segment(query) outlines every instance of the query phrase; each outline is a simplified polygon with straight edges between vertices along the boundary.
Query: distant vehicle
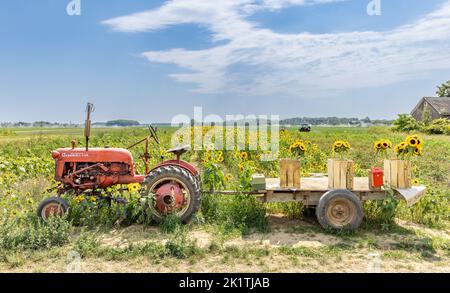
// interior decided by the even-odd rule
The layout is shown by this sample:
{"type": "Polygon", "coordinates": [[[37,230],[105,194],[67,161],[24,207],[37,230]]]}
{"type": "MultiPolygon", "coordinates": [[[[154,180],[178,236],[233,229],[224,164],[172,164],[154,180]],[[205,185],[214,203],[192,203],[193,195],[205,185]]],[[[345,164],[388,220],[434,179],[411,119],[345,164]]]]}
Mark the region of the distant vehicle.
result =
{"type": "Polygon", "coordinates": [[[311,132],[311,125],[309,124],[301,124],[299,130],[301,132],[311,132]]]}

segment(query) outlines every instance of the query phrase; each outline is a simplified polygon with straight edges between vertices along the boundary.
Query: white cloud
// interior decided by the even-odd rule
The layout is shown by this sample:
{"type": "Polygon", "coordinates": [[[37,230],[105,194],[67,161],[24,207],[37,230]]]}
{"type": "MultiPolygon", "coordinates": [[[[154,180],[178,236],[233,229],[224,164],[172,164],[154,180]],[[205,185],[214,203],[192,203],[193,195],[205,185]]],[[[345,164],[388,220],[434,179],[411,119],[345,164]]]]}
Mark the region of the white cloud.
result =
{"type": "Polygon", "coordinates": [[[191,51],[180,49],[142,53],[149,61],[175,64],[189,72],[171,75],[176,81],[194,83],[198,92],[209,93],[231,92],[246,95],[263,95],[276,93],[321,95],[338,91],[385,85],[417,78],[433,71],[450,68],[450,1],[437,10],[412,23],[384,32],[351,32],[328,34],[283,34],[274,32],[248,20],[248,15],[262,9],[276,10],[295,5],[306,5],[340,1],[341,0],[237,0],[215,1],[173,0],[156,9],[108,20],[104,22],[115,30],[125,32],[140,32],[158,30],[177,24],[195,23],[206,27],[211,31],[212,41],[227,40],[226,44],[203,50],[191,51]]]}

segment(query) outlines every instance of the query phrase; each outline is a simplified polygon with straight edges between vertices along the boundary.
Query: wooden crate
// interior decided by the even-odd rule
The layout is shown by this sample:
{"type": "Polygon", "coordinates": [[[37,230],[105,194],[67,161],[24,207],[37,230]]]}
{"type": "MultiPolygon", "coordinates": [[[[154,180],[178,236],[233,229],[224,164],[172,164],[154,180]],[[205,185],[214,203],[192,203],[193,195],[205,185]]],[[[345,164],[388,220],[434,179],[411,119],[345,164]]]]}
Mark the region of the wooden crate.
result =
{"type": "Polygon", "coordinates": [[[350,160],[346,160],[328,159],[328,189],[344,189],[353,190],[354,186],[354,162],[350,160]]]}
{"type": "Polygon", "coordinates": [[[392,188],[407,189],[411,188],[411,162],[403,160],[396,159],[384,160],[384,177],[385,185],[392,187],[392,188]]]}
{"type": "Polygon", "coordinates": [[[287,159],[281,159],[280,162],[280,175],[279,173],[280,181],[280,187],[283,188],[292,188],[299,189],[301,188],[301,184],[300,161],[287,159]]]}

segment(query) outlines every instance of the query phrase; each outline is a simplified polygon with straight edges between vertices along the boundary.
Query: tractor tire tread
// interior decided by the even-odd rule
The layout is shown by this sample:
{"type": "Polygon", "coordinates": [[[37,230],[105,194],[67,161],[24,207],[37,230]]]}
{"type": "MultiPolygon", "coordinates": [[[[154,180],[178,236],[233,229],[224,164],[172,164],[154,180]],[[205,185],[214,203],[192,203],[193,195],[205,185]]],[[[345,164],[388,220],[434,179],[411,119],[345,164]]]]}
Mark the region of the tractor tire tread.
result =
{"type": "MultiPolygon", "coordinates": [[[[146,177],[144,183],[149,185],[156,180],[164,176],[169,175],[184,178],[186,182],[185,183],[190,190],[191,202],[186,213],[183,214],[180,219],[185,224],[189,223],[193,216],[197,213],[200,208],[201,200],[200,183],[196,177],[192,175],[188,170],[178,166],[170,165],[160,167],[150,172],[146,177]]],[[[161,217],[157,215],[152,215],[153,220],[157,223],[161,221],[161,217]]]]}

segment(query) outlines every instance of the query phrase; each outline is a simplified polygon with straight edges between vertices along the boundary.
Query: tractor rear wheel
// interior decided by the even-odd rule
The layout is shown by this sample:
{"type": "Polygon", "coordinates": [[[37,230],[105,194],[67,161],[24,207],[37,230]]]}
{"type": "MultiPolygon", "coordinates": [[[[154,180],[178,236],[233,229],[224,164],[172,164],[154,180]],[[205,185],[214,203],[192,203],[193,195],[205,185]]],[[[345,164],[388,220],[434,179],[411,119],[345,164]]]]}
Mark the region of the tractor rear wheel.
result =
{"type": "Polygon", "coordinates": [[[151,171],[146,177],[144,184],[144,196],[152,198],[149,205],[153,220],[159,223],[165,215],[174,214],[178,216],[183,223],[188,223],[199,209],[201,200],[200,183],[198,179],[185,169],[177,166],[163,166],[151,171]]]}
{"type": "Polygon", "coordinates": [[[42,201],[37,209],[37,214],[40,218],[46,222],[47,222],[49,217],[51,216],[60,217],[64,216],[68,210],[69,206],[67,202],[63,199],[59,197],[51,197],[42,201]]]}

